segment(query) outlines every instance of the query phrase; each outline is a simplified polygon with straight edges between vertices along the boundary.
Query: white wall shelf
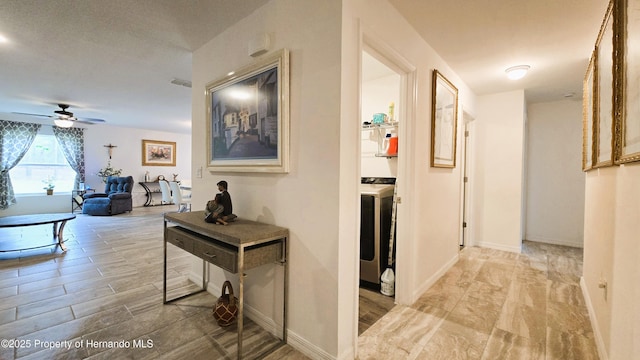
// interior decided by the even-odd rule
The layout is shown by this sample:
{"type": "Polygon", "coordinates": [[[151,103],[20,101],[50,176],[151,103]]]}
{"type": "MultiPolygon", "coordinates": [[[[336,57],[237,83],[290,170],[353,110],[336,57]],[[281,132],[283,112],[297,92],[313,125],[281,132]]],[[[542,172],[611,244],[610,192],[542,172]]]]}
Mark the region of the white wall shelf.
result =
{"type": "Polygon", "coordinates": [[[394,154],[387,154],[387,142],[385,142],[386,136],[389,130],[394,131],[397,135],[398,121],[389,123],[371,124],[364,124],[362,127],[362,131],[370,130],[375,132],[375,134],[377,145],[377,151],[375,155],[377,157],[383,157],[392,158],[397,157],[397,152],[394,154]]]}

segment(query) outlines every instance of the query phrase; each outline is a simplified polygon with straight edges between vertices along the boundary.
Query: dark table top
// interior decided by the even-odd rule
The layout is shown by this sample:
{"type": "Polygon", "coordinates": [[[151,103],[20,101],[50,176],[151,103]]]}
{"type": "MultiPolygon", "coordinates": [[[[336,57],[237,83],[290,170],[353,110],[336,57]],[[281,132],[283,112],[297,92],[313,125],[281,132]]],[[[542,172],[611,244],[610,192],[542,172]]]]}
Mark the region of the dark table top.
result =
{"type": "Polygon", "coordinates": [[[25,226],[46,224],[53,223],[75,219],[76,215],[69,213],[51,213],[49,214],[42,214],[20,215],[8,216],[0,218],[0,228],[11,227],[25,226]]]}

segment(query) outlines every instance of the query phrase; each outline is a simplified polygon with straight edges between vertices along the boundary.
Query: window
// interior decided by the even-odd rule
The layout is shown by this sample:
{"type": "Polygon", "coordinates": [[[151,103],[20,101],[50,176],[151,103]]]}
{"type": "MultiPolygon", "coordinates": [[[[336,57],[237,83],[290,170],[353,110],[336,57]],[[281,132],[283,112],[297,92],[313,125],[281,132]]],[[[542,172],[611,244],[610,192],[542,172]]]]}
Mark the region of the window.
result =
{"type": "Polygon", "coordinates": [[[55,185],[54,192],[69,192],[73,189],[76,173],[69,165],[54,135],[39,133],[30,148],[17,166],[10,170],[10,174],[11,180],[15,194],[43,194],[45,185],[42,181],[49,177],[53,177],[55,185]]]}

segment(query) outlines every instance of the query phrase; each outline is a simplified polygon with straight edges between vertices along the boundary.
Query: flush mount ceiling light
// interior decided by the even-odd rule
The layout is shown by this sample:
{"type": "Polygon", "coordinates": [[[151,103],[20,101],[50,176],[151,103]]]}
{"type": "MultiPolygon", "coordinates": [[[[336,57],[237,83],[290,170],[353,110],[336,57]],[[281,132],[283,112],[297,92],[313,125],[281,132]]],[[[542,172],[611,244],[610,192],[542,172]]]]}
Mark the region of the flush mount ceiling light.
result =
{"type": "Polygon", "coordinates": [[[508,78],[512,80],[517,80],[523,78],[527,73],[531,66],[527,65],[517,65],[519,66],[514,66],[509,68],[505,70],[506,73],[508,78]]]}

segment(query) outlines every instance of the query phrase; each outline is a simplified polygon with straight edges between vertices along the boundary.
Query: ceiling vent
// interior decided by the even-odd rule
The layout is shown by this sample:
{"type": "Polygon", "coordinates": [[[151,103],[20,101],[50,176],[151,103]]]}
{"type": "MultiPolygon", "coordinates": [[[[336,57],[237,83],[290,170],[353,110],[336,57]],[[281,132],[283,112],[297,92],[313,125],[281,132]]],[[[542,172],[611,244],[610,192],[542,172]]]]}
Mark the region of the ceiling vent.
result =
{"type": "Polygon", "coordinates": [[[192,83],[189,81],[175,78],[171,80],[171,83],[176,85],[183,86],[189,88],[193,87],[192,86],[192,83]]]}

